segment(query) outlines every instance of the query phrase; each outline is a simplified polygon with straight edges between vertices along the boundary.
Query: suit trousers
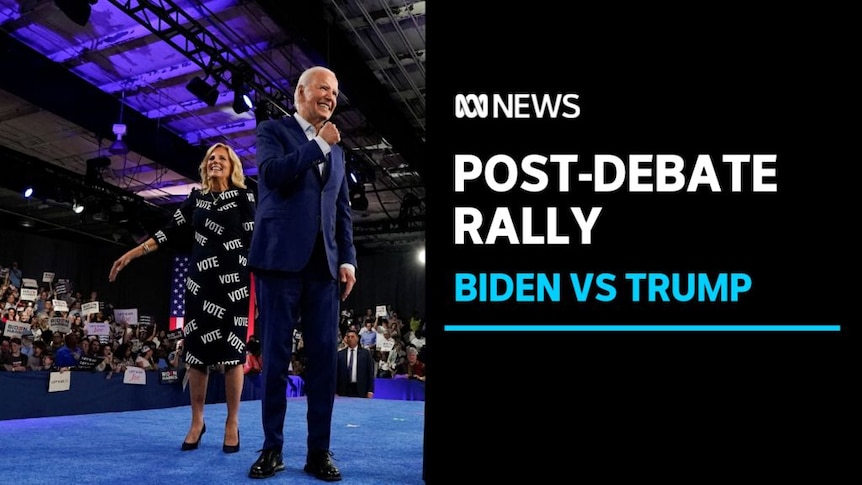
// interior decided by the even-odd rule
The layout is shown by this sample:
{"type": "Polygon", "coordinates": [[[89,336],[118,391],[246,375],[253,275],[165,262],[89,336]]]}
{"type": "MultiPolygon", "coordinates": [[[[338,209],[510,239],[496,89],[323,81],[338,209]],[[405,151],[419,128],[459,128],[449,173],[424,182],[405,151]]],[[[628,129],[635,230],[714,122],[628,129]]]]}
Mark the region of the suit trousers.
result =
{"type": "Polygon", "coordinates": [[[339,295],[339,284],[332,277],[328,269],[322,239],[318,237],[311,259],[303,270],[295,272],[254,271],[259,312],[258,331],[261,341],[263,362],[262,375],[262,421],[264,433],[263,449],[282,449],[284,440],[283,429],[287,406],[286,398],[294,328],[300,323],[307,362],[304,387],[307,398],[307,441],[308,451],[329,450],[332,414],[336,386],[339,295]]]}

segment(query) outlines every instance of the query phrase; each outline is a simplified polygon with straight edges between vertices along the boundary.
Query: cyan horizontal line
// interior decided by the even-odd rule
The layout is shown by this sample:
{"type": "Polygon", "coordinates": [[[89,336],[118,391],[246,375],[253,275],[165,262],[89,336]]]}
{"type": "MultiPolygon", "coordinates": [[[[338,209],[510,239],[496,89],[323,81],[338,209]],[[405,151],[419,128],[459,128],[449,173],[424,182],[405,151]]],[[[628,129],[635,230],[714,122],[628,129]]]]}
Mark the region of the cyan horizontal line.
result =
{"type": "Polygon", "coordinates": [[[564,332],[575,332],[579,331],[594,332],[838,332],[842,330],[840,325],[734,325],[730,324],[724,325],[718,324],[700,325],[562,325],[474,325],[450,324],[444,326],[444,331],[495,332],[541,332],[545,331],[564,332]]]}

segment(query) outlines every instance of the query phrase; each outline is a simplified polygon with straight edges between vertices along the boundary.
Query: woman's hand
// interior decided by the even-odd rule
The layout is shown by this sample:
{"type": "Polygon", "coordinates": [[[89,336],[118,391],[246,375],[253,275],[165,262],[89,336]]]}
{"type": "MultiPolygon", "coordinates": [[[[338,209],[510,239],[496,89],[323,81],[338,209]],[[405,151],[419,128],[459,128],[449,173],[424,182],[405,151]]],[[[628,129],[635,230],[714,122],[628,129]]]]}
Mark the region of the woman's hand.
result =
{"type": "Polygon", "coordinates": [[[120,271],[124,268],[134,259],[131,254],[131,251],[129,251],[115,261],[112,266],[111,270],[109,274],[109,281],[113,283],[116,279],[120,271]]]}

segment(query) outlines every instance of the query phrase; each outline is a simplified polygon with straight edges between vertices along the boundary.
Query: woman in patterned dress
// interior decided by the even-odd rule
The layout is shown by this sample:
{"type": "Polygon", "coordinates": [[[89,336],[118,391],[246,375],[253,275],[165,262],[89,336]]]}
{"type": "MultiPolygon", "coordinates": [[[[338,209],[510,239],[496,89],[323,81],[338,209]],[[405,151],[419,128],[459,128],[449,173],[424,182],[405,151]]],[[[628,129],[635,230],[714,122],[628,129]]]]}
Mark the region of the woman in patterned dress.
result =
{"type": "Polygon", "coordinates": [[[250,275],[247,265],[248,250],[253,228],[255,204],[253,192],[245,186],[241,162],[233,149],[221,142],[210,147],[200,165],[201,189],[192,192],[165,227],[139,246],[128,251],[114,263],[108,280],[114,281],[120,271],[134,259],[156,250],[162,245],[184,247],[192,240],[191,263],[185,285],[184,356],[188,368],[192,415],[191,424],[181,449],[185,451],[196,449],[206,428],[203,413],[210,366],[224,366],[227,413],[224,434],[223,451],[230,454],[239,451],[238,413],[242,391],[250,302],[250,275]]]}

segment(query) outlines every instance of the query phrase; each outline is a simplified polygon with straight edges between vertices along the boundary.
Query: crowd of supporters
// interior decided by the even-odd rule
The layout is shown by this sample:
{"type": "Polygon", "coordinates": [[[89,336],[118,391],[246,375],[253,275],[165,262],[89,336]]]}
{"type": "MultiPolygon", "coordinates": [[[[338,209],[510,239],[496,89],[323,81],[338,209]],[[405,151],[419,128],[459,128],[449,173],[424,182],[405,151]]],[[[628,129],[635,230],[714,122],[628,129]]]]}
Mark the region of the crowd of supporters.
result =
{"type": "MultiPolygon", "coordinates": [[[[36,298],[22,298],[23,275],[16,262],[6,267],[0,265],[0,288],[2,315],[0,319],[0,372],[55,371],[75,371],[104,372],[108,378],[133,366],[149,370],[178,370],[185,366],[182,354],[182,329],[170,330],[166,324],[116,321],[111,302],[100,301],[97,291],[91,291],[86,298],[80,290],[58,294],[52,286],[44,284],[35,289],[36,298]],[[98,303],[98,312],[84,314],[82,308],[85,303],[98,303]],[[55,302],[65,302],[65,310],[55,309],[55,302]]],[[[374,357],[376,377],[381,378],[407,378],[424,380],[426,356],[425,323],[416,311],[407,321],[403,321],[394,309],[389,308],[384,312],[376,312],[368,307],[363,315],[354,315],[353,308],[341,311],[339,334],[343,336],[349,328],[354,330],[360,335],[360,345],[370,350],[374,357]]],[[[247,374],[259,373],[264,356],[260,356],[260,343],[253,334],[248,340],[245,370],[247,374]]],[[[293,361],[290,371],[295,375],[303,376],[305,366],[301,327],[295,332],[293,361]]],[[[343,337],[339,348],[345,345],[343,337]]]]}

